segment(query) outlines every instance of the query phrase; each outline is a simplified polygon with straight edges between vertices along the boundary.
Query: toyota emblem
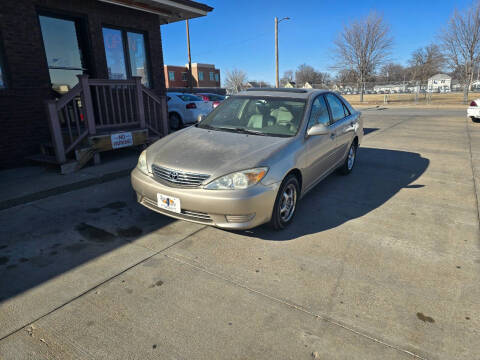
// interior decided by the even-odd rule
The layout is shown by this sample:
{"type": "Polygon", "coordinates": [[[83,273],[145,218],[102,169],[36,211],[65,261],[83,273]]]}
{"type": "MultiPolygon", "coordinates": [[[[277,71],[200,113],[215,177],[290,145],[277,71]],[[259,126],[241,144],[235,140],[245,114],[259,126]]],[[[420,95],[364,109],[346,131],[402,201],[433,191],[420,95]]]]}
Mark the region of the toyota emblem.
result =
{"type": "Polygon", "coordinates": [[[171,171],[169,174],[169,178],[172,180],[177,180],[178,178],[178,172],[174,171],[171,171]]]}

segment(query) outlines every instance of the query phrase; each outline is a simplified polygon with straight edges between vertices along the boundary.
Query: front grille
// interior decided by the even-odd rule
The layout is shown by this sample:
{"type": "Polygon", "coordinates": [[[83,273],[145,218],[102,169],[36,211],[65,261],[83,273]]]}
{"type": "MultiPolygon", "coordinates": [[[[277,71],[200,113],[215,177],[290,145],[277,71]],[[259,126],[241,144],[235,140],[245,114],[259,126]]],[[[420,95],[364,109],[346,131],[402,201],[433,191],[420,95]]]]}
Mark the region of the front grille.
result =
{"type": "Polygon", "coordinates": [[[178,186],[185,187],[196,187],[202,184],[206,180],[210,177],[209,175],[186,172],[181,171],[167,168],[155,165],[152,165],[152,171],[155,178],[178,186]]]}

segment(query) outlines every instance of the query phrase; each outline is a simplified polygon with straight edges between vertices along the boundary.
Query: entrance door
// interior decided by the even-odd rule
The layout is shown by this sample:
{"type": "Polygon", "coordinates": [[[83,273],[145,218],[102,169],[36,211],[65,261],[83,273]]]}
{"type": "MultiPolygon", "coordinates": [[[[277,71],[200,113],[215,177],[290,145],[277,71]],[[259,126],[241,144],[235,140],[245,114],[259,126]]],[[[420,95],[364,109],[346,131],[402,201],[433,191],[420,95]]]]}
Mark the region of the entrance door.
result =
{"type": "Polygon", "coordinates": [[[72,19],[63,18],[40,15],[39,17],[44,46],[49,70],[50,79],[53,89],[59,92],[66,92],[78,83],[77,75],[82,74],[86,71],[79,42],[78,33],[78,25],[76,21],[72,19]]]}

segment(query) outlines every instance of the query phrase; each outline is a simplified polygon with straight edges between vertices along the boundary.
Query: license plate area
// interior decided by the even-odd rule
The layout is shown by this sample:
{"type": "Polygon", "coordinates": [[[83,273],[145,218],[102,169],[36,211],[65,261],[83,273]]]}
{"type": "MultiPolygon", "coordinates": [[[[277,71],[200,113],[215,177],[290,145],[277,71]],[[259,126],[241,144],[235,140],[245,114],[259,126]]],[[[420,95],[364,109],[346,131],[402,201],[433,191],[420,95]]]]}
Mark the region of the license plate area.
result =
{"type": "Polygon", "coordinates": [[[162,209],[173,212],[177,213],[181,213],[181,206],[180,199],[178,198],[157,193],[157,206],[162,209]]]}

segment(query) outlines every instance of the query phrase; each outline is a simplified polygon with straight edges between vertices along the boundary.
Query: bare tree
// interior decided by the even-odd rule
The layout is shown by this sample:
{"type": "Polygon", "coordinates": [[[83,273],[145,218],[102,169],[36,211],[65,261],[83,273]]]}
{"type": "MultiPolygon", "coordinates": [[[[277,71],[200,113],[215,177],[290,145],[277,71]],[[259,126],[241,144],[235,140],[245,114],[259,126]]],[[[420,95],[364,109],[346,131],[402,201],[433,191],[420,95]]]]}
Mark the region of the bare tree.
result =
{"type": "Polygon", "coordinates": [[[383,17],[375,12],[371,12],[368,16],[345,26],[343,30],[339,35],[335,42],[335,53],[337,60],[335,68],[340,69],[349,69],[356,72],[360,87],[360,101],[363,101],[363,97],[366,79],[372,74],[374,74],[379,65],[384,63],[389,54],[392,44],[392,40],[389,27],[384,20],[383,17]]]}
{"type": "Polygon", "coordinates": [[[292,70],[288,70],[284,72],[282,77],[280,80],[281,86],[285,86],[288,82],[293,82],[294,79],[293,72],[292,70]]]}
{"type": "Polygon", "coordinates": [[[470,7],[462,12],[455,10],[441,36],[440,36],[447,60],[452,69],[462,68],[462,78],[464,86],[464,103],[468,102],[468,94],[474,75],[474,69],[480,58],[480,1],[478,1],[470,7]]]}
{"type": "Polygon", "coordinates": [[[381,67],[379,76],[382,81],[391,82],[397,82],[402,81],[406,79],[406,70],[402,65],[394,63],[387,63],[381,67]]]}
{"type": "Polygon", "coordinates": [[[320,72],[316,70],[311,66],[306,64],[301,64],[297,69],[295,73],[295,79],[298,86],[303,86],[307,82],[311,84],[327,84],[330,80],[330,74],[326,72],[320,72]]]}
{"type": "Polygon", "coordinates": [[[247,74],[242,70],[236,69],[234,69],[230,71],[226,70],[226,76],[225,85],[227,89],[228,89],[230,93],[236,93],[242,90],[244,87],[247,80],[247,74]]]}
{"type": "Polygon", "coordinates": [[[445,64],[445,58],[441,52],[440,48],[436,44],[432,44],[418,49],[413,52],[409,61],[410,68],[410,72],[411,80],[418,80],[422,82],[427,82],[428,78],[442,71],[445,64]]]}

